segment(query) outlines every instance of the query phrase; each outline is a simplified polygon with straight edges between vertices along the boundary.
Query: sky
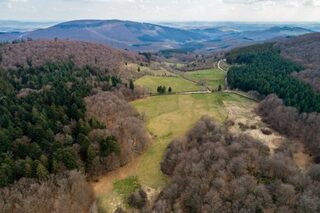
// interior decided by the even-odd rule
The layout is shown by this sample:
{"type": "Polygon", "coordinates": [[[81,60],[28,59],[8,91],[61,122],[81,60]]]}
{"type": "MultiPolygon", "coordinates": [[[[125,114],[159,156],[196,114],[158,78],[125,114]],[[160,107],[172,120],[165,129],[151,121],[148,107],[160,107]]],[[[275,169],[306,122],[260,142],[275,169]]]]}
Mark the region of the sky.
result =
{"type": "Polygon", "coordinates": [[[320,21],[320,0],[0,0],[0,20],[42,21],[62,21],[80,19],[115,19],[139,21],[235,21],[258,22],[316,22],[320,21]]]}

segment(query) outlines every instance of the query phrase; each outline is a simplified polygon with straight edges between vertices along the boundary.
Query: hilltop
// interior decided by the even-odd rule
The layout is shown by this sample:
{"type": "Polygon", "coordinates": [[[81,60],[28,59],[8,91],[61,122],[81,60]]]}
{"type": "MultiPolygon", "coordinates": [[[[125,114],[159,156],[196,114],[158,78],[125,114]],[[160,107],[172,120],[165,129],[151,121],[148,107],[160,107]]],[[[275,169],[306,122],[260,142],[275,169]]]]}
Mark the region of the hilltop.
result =
{"type": "Polygon", "coordinates": [[[124,49],[128,49],[136,51],[148,51],[155,52],[160,50],[175,49],[181,49],[187,51],[204,50],[215,51],[226,49],[276,38],[282,38],[288,36],[296,36],[312,32],[312,30],[294,26],[271,26],[267,25],[262,27],[255,27],[255,25],[238,30],[233,29],[232,26],[216,26],[198,27],[194,26],[189,28],[185,28],[180,26],[164,26],[157,24],[117,20],[76,20],[57,24],[47,28],[25,32],[4,32],[0,33],[0,41],[11,41],[19,39],[51,39],[55,38],[64,39],[68,39],[91,42],[108,45],[117,48],[124,49]]]}
{"type": "Polygon", "coordinates": [[[122,70],[119,68],[127,62],[134,62],[143,60],[139,55],[131,52],[118,50],[113,48],[102,45],[91,43],[78,41],[64,40],[34,40],[36,41],[18,42],[19,43],[5,44],[0,46],[0,64],[5,69],[14,69],[18,67],[28,67],[31,65],[37,67],[41,66],[49,62],[54,63],[60,63],[72,61],[77,67],[81,68],[87,65],[98,69],[107,71],[111,73],[118,73],[122,70]]]}

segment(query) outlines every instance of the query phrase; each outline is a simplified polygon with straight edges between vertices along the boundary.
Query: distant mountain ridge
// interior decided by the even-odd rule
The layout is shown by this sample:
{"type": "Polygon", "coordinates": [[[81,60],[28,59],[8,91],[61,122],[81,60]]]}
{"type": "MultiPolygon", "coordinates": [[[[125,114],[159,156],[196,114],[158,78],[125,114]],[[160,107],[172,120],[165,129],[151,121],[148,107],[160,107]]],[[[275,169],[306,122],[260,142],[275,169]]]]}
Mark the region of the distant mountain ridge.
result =
{"type": "Polygon", "coordinates": [[[195,28],[185,29],[155,24],[117,20],[76,20],[57,24],[48,28],[36,30],[28,32],[22,32],[0,33],[0,41],[11,41],[17,39],[25,39],[29,38],[36,39],[51,39],[55,38],[85,41],[109,45],[117,48],[134,50],[135,51],[156,51],[168,49],[209,50],[218,50],[261,41],[267,40],[278,37],[295,36],[313,32],[313,31],[299,27],[291,27],[287,26],[281,27],[274,27],[259,31],[247,31],[241,32],[234,30],[230,27],[213,27],[197,29],[195,28]]]}

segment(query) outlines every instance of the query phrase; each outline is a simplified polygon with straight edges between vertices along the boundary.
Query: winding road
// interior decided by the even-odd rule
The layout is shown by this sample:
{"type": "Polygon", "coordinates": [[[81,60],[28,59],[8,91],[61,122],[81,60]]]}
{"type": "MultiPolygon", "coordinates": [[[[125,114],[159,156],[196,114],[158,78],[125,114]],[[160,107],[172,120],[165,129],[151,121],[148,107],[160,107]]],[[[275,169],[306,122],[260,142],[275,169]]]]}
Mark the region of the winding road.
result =
{"type": "Polygon", "coordinates": [[[218,69],[223,70],[221,71],[228,72],[222,68],[221,68],[220,64],[222,60],[219,60],[219,62],[217,64],[218,69]]]}

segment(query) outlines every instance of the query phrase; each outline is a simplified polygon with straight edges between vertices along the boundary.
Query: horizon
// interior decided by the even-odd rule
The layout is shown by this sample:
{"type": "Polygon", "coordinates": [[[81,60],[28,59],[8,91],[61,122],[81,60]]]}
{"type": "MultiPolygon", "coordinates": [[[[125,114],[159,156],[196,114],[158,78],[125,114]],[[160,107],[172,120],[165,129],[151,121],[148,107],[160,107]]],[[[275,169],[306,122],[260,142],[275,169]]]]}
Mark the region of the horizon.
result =
{"type": "Polygon", "coordinates": [[[226,21],[231,22],[235,21],[246,22],[318,22],[320,19],[320,0],[196,0],[161,0],[81,0],[77,1],[73,0],[58,0],[53,2],[49,2],[41,0],[0,0],[0,20],[7,20],[36,21],[59,21],[84,19],[111,19],[130,20],[142,22],[191,22],[195,21],[208,22],[226,21]]]}
{"type": "Polygon", "coordinates": [[[236,23],[255,24],[290,24],[307,23],[320,24],[320,20],[318,21],[248,21],[226,20],[189,20],[185,21],[165,20],[139,20],[129,19],[107,18],[106,19],[100,18],[102,19],[96,18],[79,18],[81,19],[77,19],[55,20],[33,20],[11,19],[0,19],[0,22],[11,22],[32,23],[59,23],[75,21],[107,21],[111,20],[126,21],[136,22],[143,23],[236,23]]]}
{"type": "Polygon", "coordinates": [[[130,22],[142,24],[151,24],[173,28],[180,29],[193,29],[200,28],[198,29],[211,28],[230,27],[240,32],[243,31],[259,31],[275,27],[296,27],[310,30],[314,32],[320,32],[320,22],[277,22],[255,21],[141,21],[118,19],[86,19],[66,20],[58,21],[50,20],[46,21],[42,20],[0,20],[0,32],[30,32],[39,29],[45,29],[56,26],[62,24],[71,22],[92,21],[109,21],[130,22]]]}

